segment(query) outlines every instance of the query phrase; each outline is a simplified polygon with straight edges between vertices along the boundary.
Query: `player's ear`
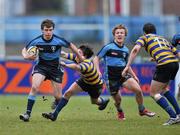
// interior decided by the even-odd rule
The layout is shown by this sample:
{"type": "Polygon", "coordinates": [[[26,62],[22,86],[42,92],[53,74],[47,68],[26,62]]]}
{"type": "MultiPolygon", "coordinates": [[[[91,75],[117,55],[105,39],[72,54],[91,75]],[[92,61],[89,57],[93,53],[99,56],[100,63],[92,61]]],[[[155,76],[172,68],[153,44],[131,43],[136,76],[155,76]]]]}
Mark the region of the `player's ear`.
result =
{"type": "Polygon", "coordinates": [[[82,57],[83,55],[83,53],[81,49],[78,49],[78,53],[79,52],[82,57]]]}

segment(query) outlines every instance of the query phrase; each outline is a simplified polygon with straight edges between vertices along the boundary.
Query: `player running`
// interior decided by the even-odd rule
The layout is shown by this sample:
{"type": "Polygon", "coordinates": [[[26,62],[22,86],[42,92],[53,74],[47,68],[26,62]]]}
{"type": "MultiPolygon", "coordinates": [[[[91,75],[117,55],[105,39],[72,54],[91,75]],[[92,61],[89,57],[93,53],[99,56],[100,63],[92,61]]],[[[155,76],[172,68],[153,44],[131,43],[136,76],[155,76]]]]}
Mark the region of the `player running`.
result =
{"type": "Polygon", "coordinates": [[[61,48],[63,47],[70,48],[73,52],[77,53],[78,58],[79,57],[78,52],[78,50],[74,44],[69,42],[63,38],[58,36],[54,34],[54,31],[55,25],[53,21],[48,19],[46,19],[42,21],[41,26],[41,30],[42,34],[39,36],[30,41],[22,51],[22,54],[25,60],[35,60],[37,56],[38,57],[38,61],[37,62],[33,68],[32,75],[32,85],[31,89],[29,93],[27,104],[26,111],[24,114],[20,114],[19,116],[20,120],[27,121],[29,121],[34,104],[36,100],[36,94],[38,93],[40,85],[41,85],[43,81],[47,79],[51,81],[55,99],[57,103],[59,103],[58,102],[62,96],[62,90],[61,86],[62,84],[63,70],[59,63],[60,59],[59,56],[61,52],[61,48]],[[29,54],[27,50],[33,46],[37,46],[39,51],[38,56],[29,54]]]}
{"type": "Polygon", "coordinates": [[[114,100],[114,104],[117,110],[117,116],[118,120],[125,120],[125,115],[123,110],[121,106],[121,101],[122,99],[120,91],[120,87],[123,87],[135,93],[136,100],[138,107],[140,117],[141,116],[145,116],[152,117],[156,114],[146,109],[143,103],[143,94],[139,84],[139,80],[131,68],[130,69],[128,74],[126,74],[123,78],[121,74],[126,65],[128,59],[129,51],[129,50],[124,43],[127,35],[127,29],[124,25],[120,24],[120,25],[115,26],[112,31],[113,37],[114,37],[114,41],[106,45],[102,48],[94,59],[94,62],[97,67],[99,74],[101,74],[99,67],[99,62],[102,58],[104,60],[105,68],[105,70],[104,77],[106,81],[106,85],[111,95],[114,100]]]}

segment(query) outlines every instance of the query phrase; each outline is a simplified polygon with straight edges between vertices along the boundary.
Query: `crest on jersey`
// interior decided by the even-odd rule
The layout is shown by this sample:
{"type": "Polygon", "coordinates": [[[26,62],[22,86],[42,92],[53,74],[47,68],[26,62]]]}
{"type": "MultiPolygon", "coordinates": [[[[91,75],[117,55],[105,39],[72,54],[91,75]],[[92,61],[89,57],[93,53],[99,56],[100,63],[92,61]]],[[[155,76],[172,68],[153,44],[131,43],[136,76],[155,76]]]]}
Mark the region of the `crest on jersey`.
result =
{"type": "Polygon", "coordinates": [[[52,51],[55,52],[56,48],[56,46],[51,46],[52,51]]]}
{"type": "Polygon", "coordinates": [[[125,52],[122,54],[124,59],[126,57],[126,53],[125,52]]]}

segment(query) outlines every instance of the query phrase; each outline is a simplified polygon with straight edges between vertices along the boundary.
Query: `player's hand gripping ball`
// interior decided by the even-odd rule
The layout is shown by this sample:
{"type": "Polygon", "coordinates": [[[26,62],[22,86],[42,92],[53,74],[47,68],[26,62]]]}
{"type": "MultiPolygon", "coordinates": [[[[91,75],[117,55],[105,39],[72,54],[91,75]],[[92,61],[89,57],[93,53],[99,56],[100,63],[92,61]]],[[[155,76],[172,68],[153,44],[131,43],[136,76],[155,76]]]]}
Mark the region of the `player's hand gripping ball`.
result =
{"type": "Polygon", "coordinates": [[[39,51],[38,52],[38,48],[35,46],[31,46],[31,47],[27,49],[28,54],[33,56],[37,56],[39,51]]]}

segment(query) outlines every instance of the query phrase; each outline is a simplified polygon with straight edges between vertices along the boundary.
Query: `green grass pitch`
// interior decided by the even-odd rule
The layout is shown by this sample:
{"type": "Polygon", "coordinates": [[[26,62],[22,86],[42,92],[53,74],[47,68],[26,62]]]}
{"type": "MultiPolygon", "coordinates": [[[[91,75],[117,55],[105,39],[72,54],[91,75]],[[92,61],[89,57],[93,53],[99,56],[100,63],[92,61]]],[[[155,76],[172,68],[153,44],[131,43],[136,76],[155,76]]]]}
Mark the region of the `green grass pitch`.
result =
{"type": "Polygon", "coordinates": [[[58,118],[55,122],[45,119],[41,115],[42,112],[47,112],[51,111],[50,106],[53,99],[51,96],[44,96],[48,100],[43,100],[42,96],[37,96],[37,99],[33,109],[32,116],[29,122],[23,122],[19,120],[19,114],[24,112],[26,108],[27,100],[27,95],[23,96],[7,95],[9,96],[1,95],[0,98],[0,135],[180,135],[180,124],[169,126],[164,126],[162,125],[168,118],[167,114],[149,97],[145,97],[144,100],[145,106],[149,109],[156,112],[157,114],[154,118],[143,117],[139,116],[137,106],[134,97],[123,97],[122,106],[125,112],[126,120],[122,122],[116,119],[116,111],[115,109],[112,98],[105,111],[99,111],[96,105],[91,105],[90,101],[88,96],[75,96],[71,98],[67,106],[63,109],[58,118]]]}

